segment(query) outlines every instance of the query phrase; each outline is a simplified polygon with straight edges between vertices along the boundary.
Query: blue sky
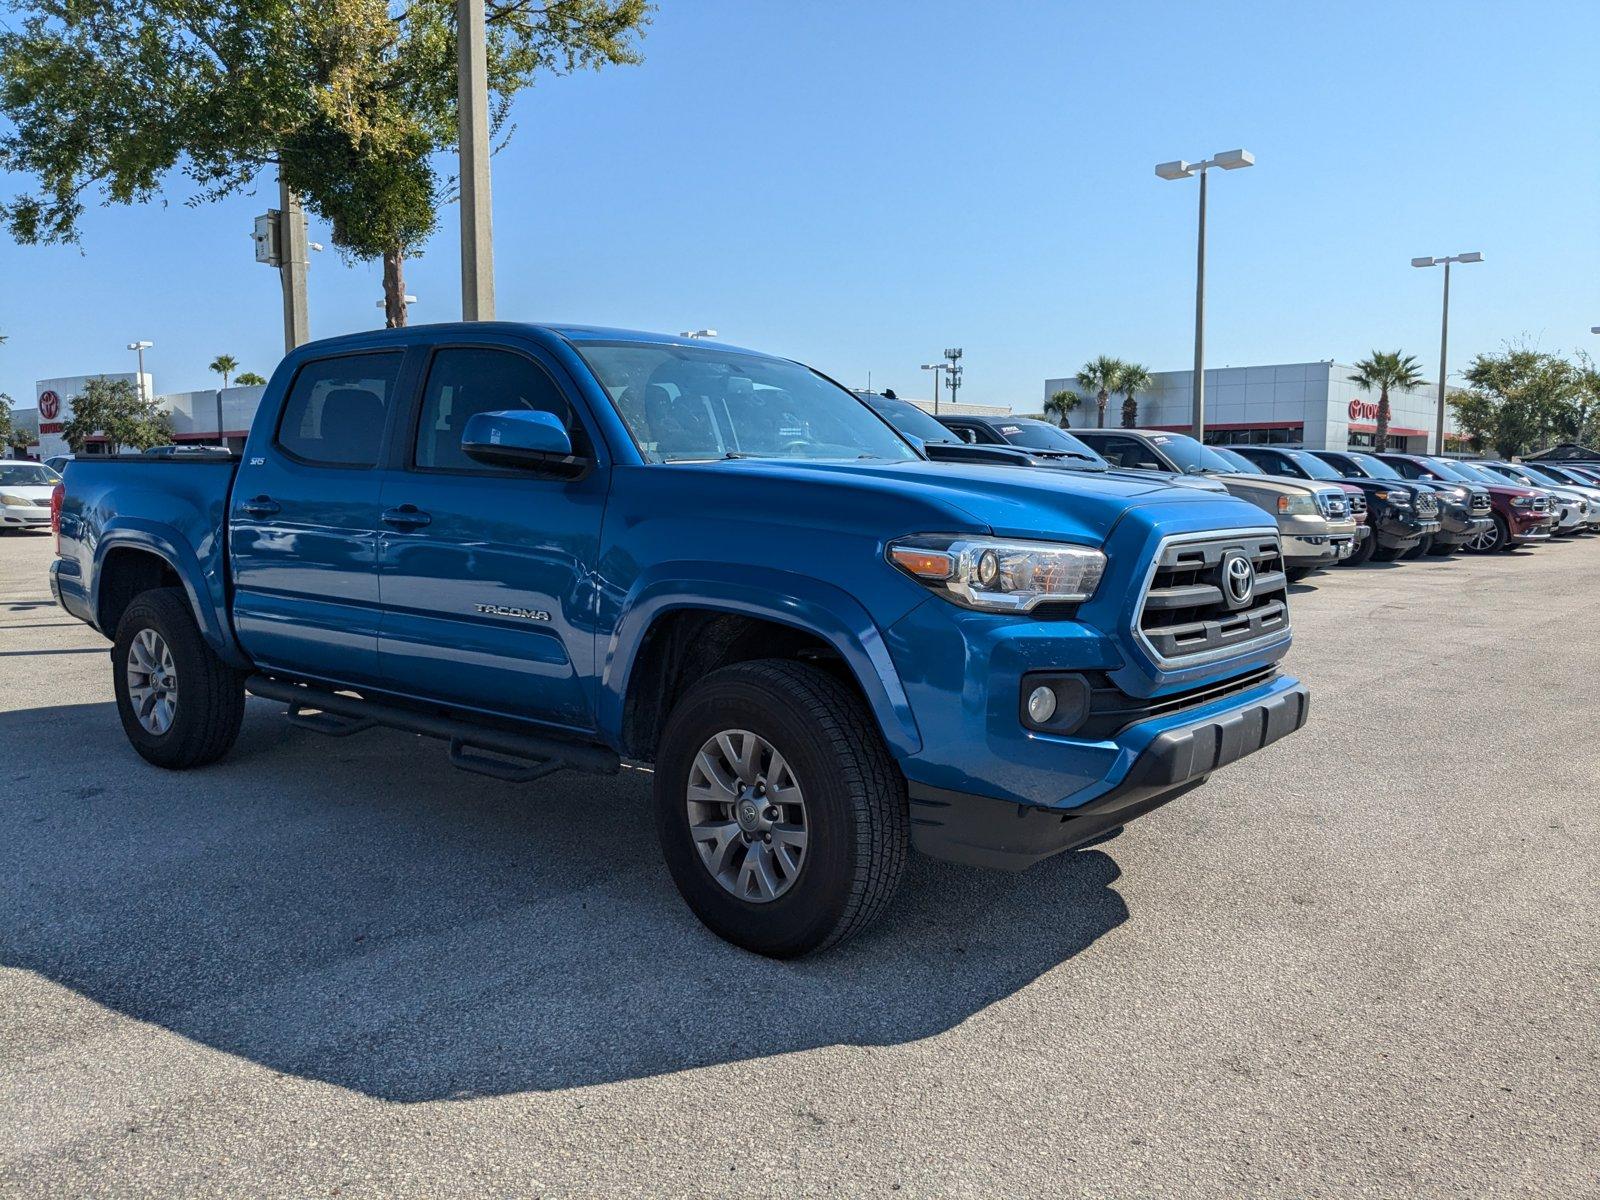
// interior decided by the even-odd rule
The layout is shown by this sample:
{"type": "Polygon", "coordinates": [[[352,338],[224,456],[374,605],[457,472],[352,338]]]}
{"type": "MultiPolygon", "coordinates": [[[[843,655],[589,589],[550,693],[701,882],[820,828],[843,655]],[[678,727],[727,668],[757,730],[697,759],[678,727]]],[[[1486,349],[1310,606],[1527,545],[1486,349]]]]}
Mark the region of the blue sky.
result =
{"type": "MultiPolygon", "coordinates": [[[[1103,352],[1177,370],[1191,359],[1195,183],[1157,180],[1153,164],[1244,146],[1258,157],[1255,169],[1213,175],[1208,283],[1208,365],[1301,361],[1400,347],[1436,370],[1440,272],[1410,269],[1410,257],[1481,249],[1488,261],[1453,274],[1452,363],[1523,336],[1549,349],[1600,348],[1589,327],[1600,323],[1600,27],[1591,4],[1105,4],[890,0],[663,0],[644,45],[644,65],[551,81],[518,100],[515,137],[494,162],[499,315],[506,318],[600,323],[670,331],[711,326],[727,341],[800,357],[848,383],[927,394],[923,364],[951,344],[965,347],[966,399],[1036,408],[1044,380],[1103,352]]],[[[250,218],[276,200],[267,178],[255,196],[192,209],[178,179],[164,205],[90,210],[80,247],[0,247],[0,389],[30,406],[35,378],[132,367],[129,339],[154,340],[147,362],[161,391],[214,386],[205,364],[222,351],[266,375],[282,351],[277,274],[252,261],[250,218]]],[[[381,323],[378,266],[347,266],[329,249],[311,264],[312,336],[332,335],[381,323]]],[[[452,320],[460,313],[454,209],[408,275],[415,321],[452,320]]]]}

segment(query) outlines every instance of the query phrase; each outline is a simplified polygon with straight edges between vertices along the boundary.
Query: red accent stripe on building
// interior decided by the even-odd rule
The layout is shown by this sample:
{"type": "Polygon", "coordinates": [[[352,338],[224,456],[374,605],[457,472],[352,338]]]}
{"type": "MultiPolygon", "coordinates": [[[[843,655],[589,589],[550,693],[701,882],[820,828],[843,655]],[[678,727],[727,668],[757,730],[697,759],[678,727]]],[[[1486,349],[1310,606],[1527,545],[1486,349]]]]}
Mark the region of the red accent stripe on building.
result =
{"type": "MultiPolygon", "coordinates": [[[[1423,429],[1401,427],[1390,425],[1388,431],[1391,435],[1410,436],[1428,436],[1431,431],[1423,429]]],[[[1349,430],[1366,433],[1377,433],[1377,428],[1375,424],[1368,424],[1352,422],[1348,426],[1349,430]]]]}
{"type": "MultiPolygon", "coordinates": [[[[1303,429],[1304,421],[1274,421],[1252,422],[1215,423],[1207,421],[1206,430],[1298,429],[1303,429]]],[[[1192,428],[1191,424],[1162,426],[1150,425],[1139,427],[1153,431],[1188,433],[1192,428]]]]}

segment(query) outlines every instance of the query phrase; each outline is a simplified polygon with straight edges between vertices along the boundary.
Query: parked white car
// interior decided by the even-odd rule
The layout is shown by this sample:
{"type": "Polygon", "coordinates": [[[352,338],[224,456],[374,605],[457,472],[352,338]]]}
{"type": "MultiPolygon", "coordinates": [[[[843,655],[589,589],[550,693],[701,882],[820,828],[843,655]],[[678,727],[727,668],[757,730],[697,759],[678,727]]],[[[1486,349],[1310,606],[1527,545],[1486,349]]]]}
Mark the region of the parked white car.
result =
{"type": "Polygon", "coordinates": [[[0,459],[0,531],[9,532],[15,529],[48,529],[50,524],[50,506],[52,491],[62,477],[48,466],[34,461],[0,459]]]}

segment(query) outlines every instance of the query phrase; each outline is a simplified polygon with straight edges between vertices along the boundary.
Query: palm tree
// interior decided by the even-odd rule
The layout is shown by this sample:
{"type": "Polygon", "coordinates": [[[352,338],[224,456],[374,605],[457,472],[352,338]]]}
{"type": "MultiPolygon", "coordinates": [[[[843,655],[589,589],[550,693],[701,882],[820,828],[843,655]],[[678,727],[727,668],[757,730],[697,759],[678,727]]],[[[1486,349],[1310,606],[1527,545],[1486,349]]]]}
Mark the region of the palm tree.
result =
{"type": "Polygon", "coordinates": [[[223,387],[228,388],[230,376],[238,369],[238,361],[232,356],[225,353],[215,358],[209,366],[210,370],[221,375],[223,379],[223,387]]]}
{"type": "Polygon", "coordinates": [[[1138,412],[1135,397],[1138,392],[1148,389],[1153,381],[1151,372],[1140,363],[1124,363],[1118,376],[1116,390],[1122,393],[1124,397],[1122,412],[1122,427],[1131,429],[1138,425],[1138,412]]]}
{"type": "Polygon", "coordinates": [[[1055,417],[1060,427],[1070,428],[1069,413],[1083,404],[1083,398],[1076,393],[1063,389],[1052,394],[1042,407],[1045,415],[1055,417]]]}
{"type": "Polygon", "coordinates": [[[1374,443],[1374,449],[1380,452],[1388,448],[1388,432],[1391,410],[1389,396],[1391,389],[1409,390],[1421,385],[1424,377],[1418,360],[1413,355],[1404,355],[1398,350],[1392,352],[1373,351],[1370,357],[1356,362],[1356,373],[1349,376],[1349,380],[1368,393],[1375,387],[1380,391],[1374,443]]]}
{"type": "Polygon", "coordinates": [[[1096,395],[1098,415],[1098,426],[1104,427],[1109,393],[1117,389],[1119,376],[1125,365],[1120,360],[1107,356],[1101,355],[1085,364],[1084,368],[1077,373],[1076,379],[1080,386],[1096,395]]]}
{"type": "Polygon", "coordinates": [[[259,386],[264,385],[268,382],[267,379],[254,372],[244,372],[237,376],[234,382],[238,386],[259,386]]]}

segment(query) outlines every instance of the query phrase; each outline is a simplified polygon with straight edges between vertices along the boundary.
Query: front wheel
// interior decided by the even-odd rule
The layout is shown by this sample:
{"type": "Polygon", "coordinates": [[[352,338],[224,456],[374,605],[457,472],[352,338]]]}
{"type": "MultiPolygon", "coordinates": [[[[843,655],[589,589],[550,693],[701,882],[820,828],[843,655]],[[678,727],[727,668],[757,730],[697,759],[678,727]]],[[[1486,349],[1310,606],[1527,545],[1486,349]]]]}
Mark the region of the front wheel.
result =
{"type": "Polygon", "coordinates": [[[1352,566],[1362,565],[1369,561],[1372,557],[1376,542],[1375,534],[1369,533],[1367,537],[1361,540],[1349,556],[1339,565],[1352,566]]]}
{"type": "Polygon", "coordinates": [[[119,621],[111,655],[117,708],[126,734],[134,749],[151,764],[170,769],[182,769],[214,762],[228,751],[237,737],[244,713],[244,674],[227,666],[206,643],[198,629],[182,589],[166,588],[141,593],[130,604],[119,621]]]}
{"type": "Polygon", "coordinates": [[[1428,556],[1442,558],[1454,554],[1462,544],[1458,542],[1441,542],[1435,539],[1427,551],[1428,556]]]}
{"type": "Polygon", "coordinates": [[[1434,543],[1434,534],[1425,534],[1415,546],[1401,553],[1399,557],[1404,561],[1414,561],[1431,553],[1434,543]]]}
{"type": "Polygon", "coordinates": [[[862,700],[840,682],[814,666],[786,660],[763,660],[729,666],[706,677],[687,693],[668,719],[655,766],[654,795],[658,831],[669,871],[689,907],[714,933],[746,949],[776,958],[795,957],[835,945],[867,926],[886,906],[904,870],[909,844],[906,785],[862,700]]]}
{"type": "Polygon", "coordinates": [[[1507,526],[1504,520],[1498,513],[1491,514],[1491,525],[1488,530],[1475,534],[1464,544],[1464,548],[1471,553],[1490,553],[1505,549],[1509,546],[1509,535],[1507,526]]]}

